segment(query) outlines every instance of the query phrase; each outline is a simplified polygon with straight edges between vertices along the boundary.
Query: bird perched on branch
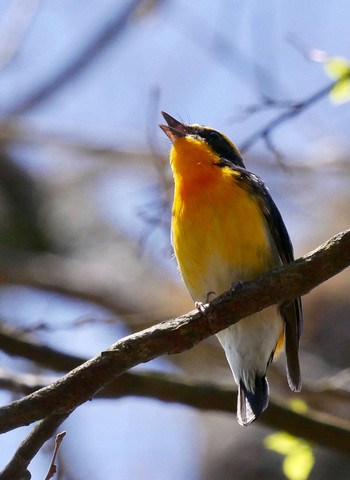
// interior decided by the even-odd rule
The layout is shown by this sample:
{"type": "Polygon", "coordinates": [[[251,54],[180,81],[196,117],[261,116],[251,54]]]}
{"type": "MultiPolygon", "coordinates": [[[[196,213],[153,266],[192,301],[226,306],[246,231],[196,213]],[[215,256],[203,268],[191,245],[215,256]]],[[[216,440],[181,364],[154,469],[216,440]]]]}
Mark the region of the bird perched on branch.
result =
{"type": "MultiPolygon", "coordinates": [[[[172,142],[170,159],[175,185],[172,220],[172,242],[179,268],[188,291],[195,302],[203,303],[229,289],[234,282],[251,279],[271,269],[293,261],[293,248],[282,218],[263,181],[257,176],[246,169],[239,151],[227,137],[216,130],[196,124],[186,125],[162,111],[166,124],[159,126],[172,142]]],[[[266,375],[267,368],[285,344],[287,363],[287,377],[290,388],[294,391],[300,391],[301,381],[298,353],[302,322],[301,302],[299,298],[292,302],[270,307],[249,317],[216,334],[224,350],[238,388],[237,418],[240,425],[249,425],[267,408],[269,391],[266,375]]]]}

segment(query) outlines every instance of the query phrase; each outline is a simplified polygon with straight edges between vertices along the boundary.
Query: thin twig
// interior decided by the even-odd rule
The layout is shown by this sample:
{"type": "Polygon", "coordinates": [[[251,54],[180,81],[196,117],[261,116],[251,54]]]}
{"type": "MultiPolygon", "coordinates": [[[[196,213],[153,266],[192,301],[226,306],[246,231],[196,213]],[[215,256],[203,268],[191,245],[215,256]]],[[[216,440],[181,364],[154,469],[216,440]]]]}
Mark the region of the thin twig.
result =
{"type": "Polygon", "coordinates": [[[31,476],[27,469],[31,461],[41,448],[44,443],[51,437],[62,422],[69,416],[70,412],[66,412],[57,414],[51,414],[41,421],[25,439],[18,448],[10,462],[7,465],[0,473],[0,480],[27,480],[31,478],[31,476]]]}
{"type": "Polygon", "coordinates": [[[57,467],[55,463],[58,452],[64,437],[65,437],[66,433],[65,431],[62,432],[56,435],[55,442],[54,452],[53,453],[50,465],[48,472],[45,478],[45,480],[50,480],[55,475],[57,471],[57,467]]]}
{"type": "Polygon", "coordinates": [[[259,129],[245,140],[240,146],[240,151],[243,153],[250,149],[257,141],[263,138],[269,137],[274,130],[292,118],[300,114],[329,94],[334,87],[345,80],[350,79],[350,70],[346,74],[335,80],[303,100],[293,104],[290,108],[267,123],[263,128],[259,129]]]}
{"type": "Polygon", "coordinates": [[[16,116],[22,114],[39,105],[45,101],[79,74],[106,48],[106,46],[116,39],[124,30],[128,22],[136,10],[144,0],[132,0],[126,3],[122,11],[118,8],[116,14],[110,17],[106,25],[94,35],[77,55],[50,78],[40,85],[23,100],[21,100],[10,108],[4,113],[8,116],[16,116]]]}
{"type": "Polygon", "coordinates": [[[265,144],[268,150],[270,150],[273,154],[277,162],[277,163],[284,172],[288,171],[288,168],[283,159],[283,156],[281,152],[280,152],[272,141],[270,133],[267,134],[263,136],[265,143],[265,144]]]}
{"type": "Polygon", "coordinates": [[[35,14],[38,12],[39,8],[40,0],[19,0],[11,2],[10,10],[8,14],[9,18],[5,27],[1,31],[0,58],[0,70],[10,63],[20,49],[24,39],[32,23],[35,14]]]}

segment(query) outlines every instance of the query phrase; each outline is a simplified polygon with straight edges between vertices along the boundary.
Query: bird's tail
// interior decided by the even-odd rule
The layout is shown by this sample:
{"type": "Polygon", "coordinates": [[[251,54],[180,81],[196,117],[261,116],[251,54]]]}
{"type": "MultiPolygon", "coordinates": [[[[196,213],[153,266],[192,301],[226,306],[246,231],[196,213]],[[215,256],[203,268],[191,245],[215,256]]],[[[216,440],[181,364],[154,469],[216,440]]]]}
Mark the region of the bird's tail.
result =
{"type": "Polygon", "coordinates": [[[255,376],[255,385],[254,392],[250,392],[241,379],[238,388],[237,413],[237,420],[240,425],[247,426],[260,416],[267,407],[268,405],[269,389],[267,380],[265,375],[263,376],[255,376]]]}

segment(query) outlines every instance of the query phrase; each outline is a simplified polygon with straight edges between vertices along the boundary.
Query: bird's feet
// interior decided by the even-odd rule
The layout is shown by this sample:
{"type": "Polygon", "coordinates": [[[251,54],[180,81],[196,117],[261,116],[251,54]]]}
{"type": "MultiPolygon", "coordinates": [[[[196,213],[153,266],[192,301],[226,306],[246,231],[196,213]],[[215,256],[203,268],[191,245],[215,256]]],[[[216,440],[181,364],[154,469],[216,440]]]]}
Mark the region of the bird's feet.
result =
{"type": "Polygon", "coordinates": [[[212,291],[211,291],[207,293],[205,303],[198,301],[195,302],[195,306],[203,315],[205,312],[205,305],[206,305],[210,302],[210,298],[213,294],[215,297],[216,293],[212,291]]]}
{"type": "Polygon", "coordinates": [[[195,304],[195,308],[197,308],[199,312],[201,312],[203,315],[205,312],[205,304],[202,302],[196,301],[195,304]]]}

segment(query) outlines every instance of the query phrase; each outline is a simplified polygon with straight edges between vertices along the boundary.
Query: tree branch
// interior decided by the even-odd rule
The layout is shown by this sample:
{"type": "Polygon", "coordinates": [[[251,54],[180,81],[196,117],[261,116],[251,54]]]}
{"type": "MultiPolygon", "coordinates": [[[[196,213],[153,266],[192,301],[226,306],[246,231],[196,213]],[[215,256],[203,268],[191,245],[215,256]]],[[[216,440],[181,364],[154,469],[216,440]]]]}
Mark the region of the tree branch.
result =
{"type": "Polygon", "coordinates": [[[54,451],[52,457],[49,469],[47,474],[45,478],[45,480],[49,480],[54,477],[57,471],[57,467],[55,463],[61,444],[66,433],[65,431],[62,432],[56,435],[54,451]]]}
{"type": "MultiPolygon", "coordinates": [[[[97,398],[120,398],[124,396],[131,396],[155,398],[162,401],[180,403],[201,410],[212,410],[235,413],[233,398],[234,389],[208,383],[199,382],[186,378],[158,372],[127,372],[97,393],[97,398]]],[[[314,403],[317,407],[320,394],[328,397],[327,404],[331,403],[329,411],[338,411],[340,401],[344,407],[349,404],[350,397],[348,392],[332,387],[310,389],[304,386],[303,391],[303,397],[309,406],[308,413],[301,415],[292,411],[287,401],[281,402],[275,395],[271,395],[269,409],[270,415],[264,415],[261,421],[267,425],[286,430],[293,434],[318,443],[323,446],[344,449],[344,438],[349,439],[347,444],[350,448],[350,427],[343,424],[339,427],[339,419],[327,414],[321,414],[313,411],[314,403]],[[318,434],[328,427],[336,432],[331,436],[318,434]],[[304,427],[308,424],[312,425],[312,431],[304,427]]],[[[50,368],[59,371],[70,370],[87,361],[83,358],[66,354],[24,338],[18,340],[12,329],[1,327],[0,332],[0,349],[6,348],[7,353],[32,360],[46,368],[50,368]]],[[[46,386],[52,379],[36,375],[18,374],[0,369],[0,386],[13,392],[29,394],[46,386]]]]}
{"type": "Polygon", "coordinates": [[[61,352],[44,344],[40,343],[15,329],[9,326],[0,323],[0,350],[10,355],[25,358],[42,366],[58,372],[65,372],[75,368],[88,360],[82,357],[61,352]]]}
{"type": "MultiPolygon", "coordinates": [[[[169,403],[179,403],[203,411],[215,411],[226,413],[235,414],[236,410],[233,399],[236,389],[231,386],[229,387],[208,382],[201,382],[181,376],[159,372],[127,372],[102,389],[94,398],[113,399],[130,396],[155,399],[169,403]]],[[[271,394],[268,410],[259,418],[259,422],[267,426],[287,431],[294,435],[316,443],[324,447],[336,449],[348,453],[350,452],[350,423],[332,415],[315,411],[311,407],[304,413],[295,412],[287,400],[271,394]]],[[[25,393],[31,393],[34,389],[43,388],[47,385],[47,378],[38,377],[36,385],[31,381],[27,383],[25,375],[0,375],[0,382],[2,386],[4,380],[4,387],[14,391],[25,393]]],[[[307,395],[307,399],[323,393],[303,389],[307,395]]]]}
{"type": "Polygon", "coordinates": [[[131,17],[144,0],[134,0],[127,3],[123,10],[117,9],[117,13],[109,18],[107,23],[82,49],[72,60],[50,78],[40,85],[26,98],[11,107],[5,112],[7,116],[16,116],[25,113],[29,110],[41,104],[84,70],[106,47],[109,43],[122,33],[128,22],[131,17]]]}
{"type": "MultiPolygon", "coordinates": [[[[39,289],[45,291],[52,291],[75,298],[94,303],[103,307],[120,316],[136,315],[142,315],[145,322],[151,323],[155,316],[159,319],[172,314],[175,309],[171,302],[165,300],[164,292],[177,290],[175,283],[166,279],[164,275],[158,275],[155,271],[152,278],[138,295],[131,294],[131,280],[125,283],[125,276],[136,263],[130,264],[127,272],[127,266],[121,265],[118,271],[105,262],[88,262],[77,259],[51,254],[30,254],[2,249],[0,253],[0,285],[16,284],[39,289]],[[154,297],[156,291],[164,293],[157,296],[157,313],[154,312],[154,297]]],[[[141,269],[135,269],[133,282],[142,281],[141,269]]],[[[135,256],[135,252],[130,249],[130,254],[135,256]]]]}
{"type": "Polygon", "coordinates": [[[27,480],[31,478],[31,476],[27,469],[31,461],[41,448],[46,441],[53,436],[59,425],[69,416],[70,412],[66,412],[62,414],[51,414],[41,421],[20,445],[12,459],[0,473],[0,480],[12,480],[16,479],[21,480],[27,480]]]}
{"type": "Polygon", "coordinates": [[[20,49],[24,39],[28,32],[35,16],[39,9],[40,0],[31,0],[24,2],[12,2],[7,12],[8,20],[1,32],[2,42],[0,49],[0,71],[11,62],[16,57],[18,52],[20,49]]]}
{"type": "MultiPolygon", "coordinates": [[[[179,353],[194,346],[209,336],[237,322],[242,318],[269,306],[307,293],[321,283],[340,272],[350,264],[350,230],[336,235],[316,250],[286,266],[268,273],[253,281],[244,282],[242,289],[235,291],[229,291],[218,297],[205,308],[205,312],[193,311],[185,315],[162,323],[121,340],[99,355],[83,364],[48,386],[0,409],[0,432],[2,433],[33,422],[48,416],[47,421],[53,416],[64,419],[78,406],[93,397],[114,379],[137,364],[147,362],[161,355],[179,353]]],[[[332,420],[328,425],[333,437],[338,437],[340,449],[349,448],[349,429],[346,423],[332,420]]],[[[320,414],[308,414],[305,421],[313,428],[321,420],[319,431],[326,428],[321,421],[330,418],[320,414]]],[[[281,420],[281,410],[270,408],[265,417],[272,424],[279,427],[281,420]]],[[[289,426],[292,432],[296,414],[290,411],[289,426]]],[[[232,396],[229,397],[230,412],[233,408],[232,396]]]]}
{"type": "Polygon", "coordinates": [[[259,139],[264,139],[269,138],[271,134],[275,129],[291,119],[292,118],[300,114],[329,94],[334,87],[344,81],[350,79],[350,69],[347,73],[336,80],[331,82],[327,85],[303,100],[293,104],[284,112],[280,114],[267,123],[263,128],[259,129],[245,140],[240,146],[240,150],[242,154],[252,147],[259,139]]]}
{"type": "Polygon", "coordinates": [[[149,361],[161,355],[179,353],[191,348],[206,338],[248,316],[269,306],[307,293],[313,288],[340,272],[350,264],[350,229],[336,235],[313,252],[284,267],[265,274],[253,281],[244,282],[242,290],[225,292],[206,307],[204,315],[198,311],[193,311],[180,317],[166,321],[122,339],[101,354],[83,364],[49,386],[0,409],[0,433],[4,432],[40,419],[54,411],[59,412],[69,411],[93,397],[102,388],[115,378],[136,365],[149,361]]]}

